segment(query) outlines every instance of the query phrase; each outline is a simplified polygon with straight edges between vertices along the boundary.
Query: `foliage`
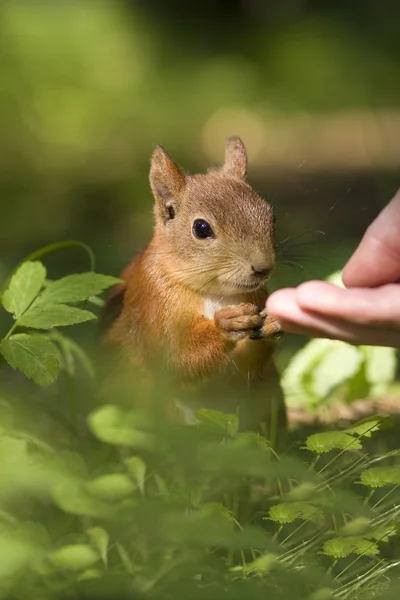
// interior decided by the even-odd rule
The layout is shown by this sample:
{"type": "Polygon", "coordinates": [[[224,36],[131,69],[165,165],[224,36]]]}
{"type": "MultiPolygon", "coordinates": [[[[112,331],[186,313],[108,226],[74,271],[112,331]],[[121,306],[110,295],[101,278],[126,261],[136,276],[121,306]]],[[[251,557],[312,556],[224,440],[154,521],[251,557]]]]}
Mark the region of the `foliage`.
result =
{"type": "Polygon", "coordinates": [[[64,360],[73,366],[73,355],[81,356],[80,352],[71,340],[59,333],[55,334],[53,329],[72,325],[95,319],[96,315],[92,312],[74,305],[88,300],[119,281],[115,278],[90,272],[67,276],[55,281],[46,281],[46,267],[38,260],[23,262],[21,266],[15,271],[1,297],[1,302],[5,310],[12,315],[14,323],[0,343],[0,353],[10,366],[23,372],[26,376],[42,386],[48,386],[56,380],[61,362],[60,349],[64,354],[64,360]],[[37,332],[42,331],[51,331],[51,335],[37,332]],[[21,329],[29,333],[13,333],[21,329]]]}
{"type": "MultiPolygon", "coordinates": [[[[396,350],[392,348],[365,346],[354,347],[336,340],[322,339],[314,339],[296,353],[284,371],[282,381],[286,399],[289,406],[303,406],[309,409],[317,407],[322,401],[326,402],[332,399],[341,399],[348,403],[354,400],[367,397],[378,397],[386,392],[389,385],[394,381],[397,365],[396,350]]],[[[336,285],[341,285],[341,273],[335,273],[326,279],[336,285]]]]}
{"type": "MultiPolygon", "coordinates": [[[[69,401],[59,386],[56,395],[26,397],[5,386],[0,405],[0,598],[20,600],[28,598],[189,598],[350,598],[385,597],[396,590],[390,572],[398,574],[398,560],[392,549],[398,540],[400,469],[397,449],[376,456],[367,446],[376,434],[393,425],[389,418],[369,417],[343,430],[319,432],[307,436],[301,449],[278,457],[265,438],[240,431],[238,417],[204,409],[198,412],[198,425],[183,427],[160,421],[158,410],[144,411],[120,404],[117,397],[109,397],[109,404],[98,404],[95,390],[90,391],[89,406],[80,400],[89,393],[79,383],[73,390],[73,414],[54,411],[54,401],[69,401]],[[24,418],[32,402],[36,402],[35,419],[24,418]]],[[[58,327],[81,323],[88,310],[77,304],[90,300],[118,280],[91,272],[48,281],[43,263],[29,260],[16,269],[2,293],[2,304],[14,322],[0,344],[5,360],[43,387],[65,376],[77,383],[70,360],[91,362],[77,343],[58,332],[58,327]]],[[[156,408],[169,390],[162,386],[141,400],[156,408]]],[[[308,377],[314,375],[309,363],[305,363],[308,377]]]]}

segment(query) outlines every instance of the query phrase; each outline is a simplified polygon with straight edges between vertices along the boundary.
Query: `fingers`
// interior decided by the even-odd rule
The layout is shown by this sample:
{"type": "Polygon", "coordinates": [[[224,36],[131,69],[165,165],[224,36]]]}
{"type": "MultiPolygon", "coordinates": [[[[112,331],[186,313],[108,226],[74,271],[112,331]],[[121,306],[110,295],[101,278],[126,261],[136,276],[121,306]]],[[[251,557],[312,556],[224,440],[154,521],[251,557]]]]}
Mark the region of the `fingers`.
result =
{"type": "Polygon", "coordinates": [[[313,338],[324,338],[342,341],[354,345],[367,345],[400,348],[400,332],[396,330],[383,328],[378,329],[366,326],[356,325],[331,318],[323,318],[315,319],[311,318],[305,324],[294,323],[287,321],[281,320],[283,330],[289,333],[300,334],[313,338]]]}
{"type": "MultiPolygon", "coordinates": [[[[352,291],[340,289],[322,282],[311,282],[296,289],[286,289],[280,290],[271,295],[267,302],[267,309],[268,313],[280,319],[283,329],[291,333],[300,333],[313,337],[322,337],[341,340],[356,345],[362,344],[400,347],[400,322],[394,324],[393,314],[385,313],[385,302],[381,301],[380,308],[381,312],[378,318],[374,312],[374,321],[371,325],[366,318],[366,306],[362,306],[365,313],[363,317],[355,313],[351,300],[344,300],[344,295],[352,291]],[[311,304],[314,308],[316,302],[321,310],[321,313],[312,311],[311,304]],[[303,288],[301,295],[301,305],[297,293],[303,288]],[[330,293],[325,294],[327,285],[330,293]],[[380,318],[380,325],[376,322],[380,318]],[[320,294],[322,287],[324,293],[320,294]]],[[[396,290],[397,306],[395,310],[399,311],[400,288],[396,290]]],[[[369,304],[368,310],[372,310],[373,305],[369,304]]],[[[378,290],[367,290],[378,294],[378,290]]],[[[362,297],[366,290],[362,290],[361,297],[362,297]]],[[[394,309],[394,304],[390,304],[391,308],[394,309]]],[[[396,295],[391,295],[393,301],[396,295]]],[[[361,302],[360,297],[356,301],[361,302]]],[[[395,288],[400,286],[390,286],[395,288]]]]}
{"type": "Polygon", "coordinates": [[[383,210],[369,227],[356,250],[346,265],[343,271],[343,281],[347,287],[373,287],[395,282],[400,279],[400,189],[393,199],[383,210]]]}
{"type": "Polygon", "coordinates": [[[400,329],[400,284],[393,284],[371,289],[343,289],[331,284],[317,281],[318,282],[308,282],[299,286],[296,291],[296,301],[302,310],[315,312],[322,315],[341,319],[358,324],[378,327],[382,326],[400,329]]]}

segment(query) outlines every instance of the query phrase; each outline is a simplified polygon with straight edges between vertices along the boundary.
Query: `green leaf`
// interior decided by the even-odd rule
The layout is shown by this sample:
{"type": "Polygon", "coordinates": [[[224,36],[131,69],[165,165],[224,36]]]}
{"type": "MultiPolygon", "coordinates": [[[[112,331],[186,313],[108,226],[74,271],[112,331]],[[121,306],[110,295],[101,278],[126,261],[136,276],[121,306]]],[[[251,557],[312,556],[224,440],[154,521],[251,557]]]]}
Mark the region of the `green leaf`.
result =
{"type": "Polygon", "coordinates": [[[69,338],[65,338],[63,335],[63,341],[64,343],[63,348],[66,349],[67,347],[80,365],[86,372],[90,379],[95,380],[95,369],[91,360],[86,352],[82,348],[82,347],[73,340],[69,338]]]}
{"type": "Polygon", "coordinates": [[[372,433],[384,428],[390,428],[393,424],[393,419],[390,417],[372,416],[374,417],[368,417],[356,423],[345,431],[353,435],[355,434],[361,437],[371,437],[372,433]]]}
{"type": "Polygon", "coordinates": [[[0,579],[2,586],[8,578],[15,577],[16,575],[23,576],[22,574],[26,572],[29,566],[38,556],[39,548],[30,540],[23,539],[23,537],[6,532],[2,532],[0,536],[0,554],[1,558],[0,565],[0,579]]]}
{"type": "Polygon", "coordinates": [[[199,514],[208,515],[214,515],[221,516],[230,522],[235,522],[235,517],[233,512],[226,506],[221,503],[215,502],[206,502],[200,505],[199,514]]]}
{"type": "Polygon", "coordinates": [[[281,523],[281,524],[290,523],[297,519],[300,519],[306,521],[318,521],[323,518],[323,514],[321,510],[310,503],[304,502],[282,502],[282,503],[272,506],[269,511],[269,518],[274,521],[281,523]]]}
{"type": "Polygon", "coordinates": [[[111,517],[110,505],[96,498],[90,496],[83,487],[80,482],[66,481],[55,486],[53,490],[53,498],[58,507],[67,513],[82,516],[102,518],[107,517],[111,517]]]}
{"type": "Polygon", "coordinates": [[[377,488],[382,487],[386,485],[400,485],[400,465],[392,465],[394,466],[379,467],[375,467],[362,472],[360,478],[363,485],[373,488],[377,488]]]}
{"type": "Polygon", "coordinates": [[[117,542],[116,547],[123,564],[125,568],[128,573],[132,573],[133,571],[133,565],[128,553],[123,545],[117,542]]]}
{"type": "Polygon", "coordinates": [[[131,447],[141,449],[150,449],[154,448],[155,442],[155,436],[141,428],[142,422],[141,414],[134,411],[124,412],[119,407],[112,405],[107,405],[100,408],[89,416],[89,425],[93,433],[101,440],[112,444],[131,447]]]}
{"type": "Polygon", "coordinates": [[[358,371],[363,361],[363,356],[359,349],[355,347],[339,341],[331,341],[331,347],[321,360],[315,367],[311,375],[313,391],[316,397],[323,399],[328,398],[334,389],[353,377],[358,371]]]}
{"type": "Polygon", "coordinates": [[[46,268],[38,261],[33,262],[25,262],[19,267],[12,277],[7,288],[2,295],[2,304],[7,311],[13,314],[14,318],[17,319],[22,315],[38,295],[45,281],[46,275],[46,268]]]}
{"type": "Polygon", "coordinates": [[[109,541],[109,536],[107,532],[101,527],[93,527],[87,531],[87,533],[92,542],[98,549],[103,562],[106,567],[107,565],[107,556],[109,541]]]}
{"type": "Polygon", "coordinates": [[[85,273],[69,275],[51,283],[46,287],[41,296],[41,302],[45,303],[74,303],[86,300],[93,296],[95,296],[114,285],[121,282],[121,280],[110,276],[89,272],[85,273]]]}
{"type": "Polygon", "coordinates": [[[28,378],[32,379],[38,384],[44,387],[48,386],[56,380],[58,374],[60,363],[60,357],[59,352],[55,344],[48,339],[39,335],[20,334],[16,334],[7,339],[3,339],[0,344],[0,352],[12,368],[22,371],[28,378]]]}
{"type": "Polygon", "coordinates": [[[319,399],[315,395],[314,390],[310,384],[312,381],[312,374],[315,368],[324,357],[332,348],[332,340],[322,339],[314,339],[308,343],[294,355],[282,375],[281,382],[288,406],[298,407],[303,405],[310,406],[314,406],[319,399]]]}
{"type": "Polygon", "coordinates": [[[284,496],[284,498],[292,502],[294,501],[299,502],[310,500],[314,497],[316,492],[315,485],[310,482],[303,482],[289,490],[284,496]]]}
{"type": "Polygon", "coordinates": [[[32,306],[21,318],[18,322],[20,326],[38,329],[51,329],[55,327],[67,326],[84,322],[97,318],[92,312],[63,304],[50,304],[41,302],[32,306]]]}
{"type": "Polygon", "coordinates": [[[365,365],[366,373],[366,377],[371,387],[371,396],[378,396],[385,393],[390,383],[394,381],[396,375],[397,361],[395,348],[366,346],[361,348],[365,355],[366,361],[365,365]]]}
{"type": "Polygon", "coordinates": [[[379,554],[379,550],[376,543],[364,538],[352,536],[346,537],[337,537],[325,542],[323,546],[323,553],[336,559],[343,558],[353,553],[358,555],[375,556],[379,554]]]}
{"type": "Polygon", "coordinates": [[[101,578],[103,576],[103,572],[99,569],[93,568],[92,569],[88,569],[79,575],[77,578],[78,581],[83,581],[97,579],[101,578]]]}
{"type": "Polygon", "coordinates": [[[348,433],[341,431],[334,431],[330,432],[326,432],[314,434],[310,436],[306,439],[306,448],[311,451],[315,452],[319,454],[328,452],[334,449],[347,450],[353,450],[360,449],[362,446],[359,440],[348,433]]]}
{"type": "Polygon", "coordinates": [[[243,434],[237,436],[228,444],[214,443],[205,443],[200,445],[197,450],[197,457],[201,468],[208,472],[240,477],[260,477],[270,480],[286,478],[304,478],[304,480],[314,480],[318,478],[309,468],[293,457],[285,457],[278,461],[272,459],[270,448],[259,445],[252,435],[243,434]]]}
{"type": "Polygon", "coordinates": [[[87,569],[99,560],[99,555],[90,545],[80,544],[73,544],[64,546],[50,553],[49,558],[54,567],[59,570],[67,570],[78,571],[87,569]]]}
{"type": "Polygon", "coordinates": [[[342,280],[342,272],[343,271],[339,270],[333,273],[327,277],[326,276],[326,281],[335,285],[339,287],[344,288],[345,287],[342,280]]]}
{"type": "Polygon", "coordinates": [[[364,536],[370,527],[370,520],[365,517],[358,517],[353,519],[340,528],[337,532],[342,536],[348,536],[346,535],[355,536],[364,536]]]}
{"type": "Polygon", "coordinates": [[[358,536],[370,540],[375,540],[381,542],[388,542],[390,536],[396,535],[396,526],[394,523],[390,523],[380,526],[372,526],[371,521],[367,518],[360,517],[354,519],[338,530],[339,536],[358,536]]]}
{"type": "Polygon", "coordinates": [[[260,573],[264,574],[267,573],[279,565],[278,560],[280,555],[272,553],[266,553],[253,561],[244,565],[243,572],[247,574],[254,573],[260,573]]]}
{"type": "Polygon", "coordinates": [[[220,514],[200,511],[193,512],[189,515],[167,515],[163,521],[161,527],[162,534],[167,541],[171,543],[178,544],[186,543],[198,545],[202,547],[205,545],[236,549],[251,548],[261,550],[276,550],[276,546],[268,535],[262,530],[258,528],[249,526],[239,530],[235,529],[225,516],[220,514]]]}
{"type": "Polygon", "coordinates": [[[62,367],[72,378],[75,374],[76,370],[76,362],[86,371],[86,373],[91,380],[95,380],[95,370],[91,360],[85,351],[75,341],[68,337],[60,334],[57,330],[53,332],[49,332],[48,337],[54,341],[59,346],[61,350],[63,361],[62,367]]]}
{"type": "Polygon", "coordinates": [[[144,462],[141,458],[136,456],[133,456],[128,458],[124,461],[131,475],[135,481],[140,490],[142,494],[144,494],[145,488],[145,482],[146,466],[144,462]]]}
{"type": "Polygon", "coordinates": [[[85,488],[90,495],[105,501],[117,501],[125,498],[131,496],[137,488],[131,479],[126,475],[118,473],[113,474],[109,474],[98,477],[86,483],[85,488]]]}
{"type": "Polygon", "coordinates": [[[201,409],[196,412],[196,418],[214,432],[219,433],[224,436],[234,437],[238,431],[239,425],[238,417],[234,414],[227,414],[211,409],[201,409]]]}

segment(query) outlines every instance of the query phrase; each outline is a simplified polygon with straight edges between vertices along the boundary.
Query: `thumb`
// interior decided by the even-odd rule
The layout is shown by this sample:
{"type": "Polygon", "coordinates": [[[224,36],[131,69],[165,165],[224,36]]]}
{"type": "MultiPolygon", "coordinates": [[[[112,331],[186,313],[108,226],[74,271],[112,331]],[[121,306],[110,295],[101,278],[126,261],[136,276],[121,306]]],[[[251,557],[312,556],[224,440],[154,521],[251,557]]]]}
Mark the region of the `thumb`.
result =
{"type": "Polygon", "coordinates": [[[400,277],[400,189],[394,197],[368,228],[354,253],[345,266],[343,272],[343,281],[346,287],[375,287],[398,281],[400,277]]]}

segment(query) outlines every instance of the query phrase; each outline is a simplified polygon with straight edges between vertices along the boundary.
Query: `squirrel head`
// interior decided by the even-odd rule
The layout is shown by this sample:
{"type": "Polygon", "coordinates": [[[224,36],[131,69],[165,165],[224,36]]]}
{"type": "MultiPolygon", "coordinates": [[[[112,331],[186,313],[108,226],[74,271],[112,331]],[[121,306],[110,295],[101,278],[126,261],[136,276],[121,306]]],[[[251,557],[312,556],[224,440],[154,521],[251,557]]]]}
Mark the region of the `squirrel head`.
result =
{"type": "Polygon", "coordinates": [[[204,174],[187,175],[160,146],[156,146],[151,160],[150,183],[155,200],[155,240],[164,263],[176,280],[203,295],[216,295],[227,296],[254,291],[264,285],[272,272],[275,263],[274,242],[274,218],[271,206],[246,182],[247,166],[247,154],[242,141],[237,137],[231,137],[226,142],[224,165],[219,169],[213,169],[204,174]]]}

